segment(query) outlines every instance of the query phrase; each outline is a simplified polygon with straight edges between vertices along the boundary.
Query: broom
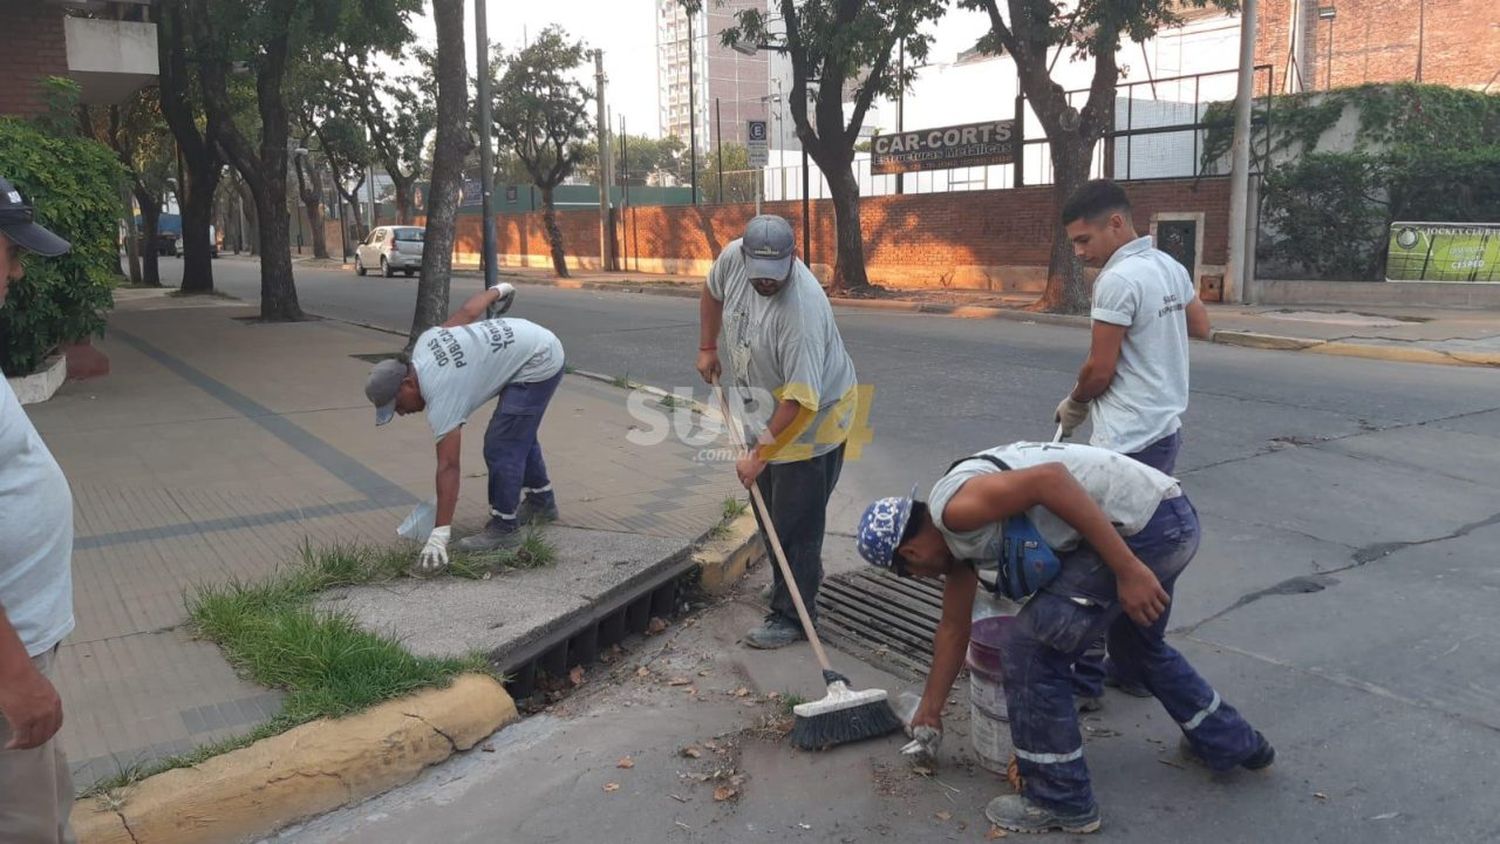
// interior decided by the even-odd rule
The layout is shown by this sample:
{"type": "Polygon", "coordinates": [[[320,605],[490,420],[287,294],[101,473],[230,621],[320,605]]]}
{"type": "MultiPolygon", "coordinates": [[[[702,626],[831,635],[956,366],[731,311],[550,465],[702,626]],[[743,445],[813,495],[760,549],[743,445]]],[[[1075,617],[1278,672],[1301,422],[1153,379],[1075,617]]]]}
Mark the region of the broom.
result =
{"type": "MultiPolygon", "coordinates": [[[[799,704],[793,708],[795,720],[790,739],[793,745],[804,750],[820,750],[847,743],[883,736],[903,728],[903,724],[890,707],[887,692],[881,689],[851,690],[848,679],[833,669],[808,613],[758,486],[752,483],[750,490],[752,503],[797,611],[803,629],[820,665],[828,693],[823,699],[799,704]]],[[[742,452],[747,452],[743,432],[725,397],[724,391],[715,379],[714,390],[734,446],[742,452]]]]}

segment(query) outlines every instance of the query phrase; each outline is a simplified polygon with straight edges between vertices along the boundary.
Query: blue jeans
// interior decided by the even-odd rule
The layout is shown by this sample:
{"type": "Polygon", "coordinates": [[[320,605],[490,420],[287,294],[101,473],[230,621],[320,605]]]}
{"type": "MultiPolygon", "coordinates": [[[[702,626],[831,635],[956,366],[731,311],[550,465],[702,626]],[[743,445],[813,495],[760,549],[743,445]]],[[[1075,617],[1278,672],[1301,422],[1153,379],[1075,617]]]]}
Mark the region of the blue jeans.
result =
{"type": "MultiPolygon", "coordinates": [[[[1105,643],[1102,638],[1087,649],[1074,666],[1075,690],[1080,697],[1101,697],[1106,676],[1112,674],[1130,685],[1140,685],[1139,679],[1123,675],[1119,671],[1117,660],[1106,667],[1106,650],[1105,643]]],[[[1126,455],[1135,460],[1169,475],[1173,473],[1181,444],[1181,429],[1148,445],[1139,451],[1126,455]]]]}
{"type": "MultiPolygon", "coordinates": [[[[1073,695],[1073,664],[1086,647],[1107,633],[1111,657],[1123,670],[1141,681],[1183,731],[1195,751],[1215,770],[1226,770],[1249,758],[1259,747],[1254,729],[1164,639],[1170,607],[1148,628],[1139,627],[1124,614],[1117,600],[1115,578],[1099,556],[1085,544],[1063,556],[1060,576],[1026,603],[1000,644],[1012,738],[1027,798],[1048,808],[1066,812],[1087,812],[1094,804],[1073,695]]],[[[1171,595],[1177,579],[1196,552],[1200,539],[1197,514],[1185,496],[1163,501],[1144,530],[1125,540],[1171,595]]]]}
{"type": "Polygon", "coordinates": [[[545,381],[531,383],[513,382],[503,389],[485,433],[483,454],[488,468],[488,494],[492,520],[514,525],[522,491],[551,496],[551,487],[537,435],[543,415],[564,374],[561,370],[545,381]]]}

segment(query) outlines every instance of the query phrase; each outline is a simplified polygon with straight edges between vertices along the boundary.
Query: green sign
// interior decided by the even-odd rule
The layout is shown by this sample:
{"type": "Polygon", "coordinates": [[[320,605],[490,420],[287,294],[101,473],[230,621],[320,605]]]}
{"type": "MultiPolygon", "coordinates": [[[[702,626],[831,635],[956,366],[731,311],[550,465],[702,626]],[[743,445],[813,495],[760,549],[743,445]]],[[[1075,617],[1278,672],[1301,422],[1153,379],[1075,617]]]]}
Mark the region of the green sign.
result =
{"type": "Polygon", "coordinates": [[[1446,223],[1394,222],[1390,230],[1386,275],[1387,281],[1427,281],[1500,283],[1500,223],[1446,223]]]}

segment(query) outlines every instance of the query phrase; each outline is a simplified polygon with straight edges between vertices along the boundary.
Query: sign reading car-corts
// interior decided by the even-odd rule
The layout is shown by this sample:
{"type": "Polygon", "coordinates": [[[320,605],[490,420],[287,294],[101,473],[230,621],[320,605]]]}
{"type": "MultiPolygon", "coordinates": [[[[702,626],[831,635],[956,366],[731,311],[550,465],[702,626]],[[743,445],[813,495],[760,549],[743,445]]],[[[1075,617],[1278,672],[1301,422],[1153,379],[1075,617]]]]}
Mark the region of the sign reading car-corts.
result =
{"type": "Polygon", "coordinates": [[[872,142],[872,173],[885,174],[1013,163],[1015,155],[1015,121],[1009,119],[876,136],[872,142]]]}

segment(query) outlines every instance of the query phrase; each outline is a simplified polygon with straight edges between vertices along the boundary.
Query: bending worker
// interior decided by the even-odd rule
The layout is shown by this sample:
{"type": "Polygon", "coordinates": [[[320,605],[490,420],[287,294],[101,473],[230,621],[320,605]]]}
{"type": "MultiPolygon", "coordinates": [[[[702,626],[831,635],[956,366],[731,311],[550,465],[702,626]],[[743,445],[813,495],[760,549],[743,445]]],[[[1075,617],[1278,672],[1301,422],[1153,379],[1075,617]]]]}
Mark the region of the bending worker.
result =
{"type": "Polygon", "coordinates": [[[376,408],[376,425],[384,425],[395,416],[425,411],[436,442],[436,524],[419,557],[417,569],[428,574],[447,567],[451,525],[459,495],[462,427],[471,413],[496,396],[500,397],[484,435],[484,457],[488,467],[489,520],[483,531],[459,541],[454,547],[460,551],[479,552],[519,546],[523,524],[557,519],[558,510],[537,436],[541,420],[563,375],[564,351],[559,339],[548,329],[520,318],[484,318],[491,308],[502,314],[514,295],[514,287],[504,283],[471,297],[446,323],[421,333],[408,363],[389,359],[374,366],[366,383],[366,396],[376,408]]]}
{"type": "MultiPolygon", "coordinates": [[[[727,245],[714,262],[700,297],[700,347],[696,367],[706,382],[715,383],[721,374],[720,343],[728,353],[732,386],[760,431],[756,447],[736,465],[739,478],[746,487],[757,483],[770,513],[755,516],[770,519],[782,542],[787,560],[809,613],[815,613],[815,599],[822,577],[821,550],[825,529],[827,503],[838,480],[858,400],[854,367],[842,340],[826,295],[808,267],[795,257],[791,225],[778,216],[764,215],[751,219],[742,238],[727,245]]],[[[769,612],[763,624],[748,633],[746,643],[757,648],[780,648],[804,637],[794,605],[777,566],[772,568],[774,580],[769,612]]]]}
{"type": "Polygon", "coordinates": [[[1014,443],[959,460],[935,483],[925,504],[909,498],[883,498],[866,509],[858,533],[858,551],[866,561],[904,576],[945,577],[942,616],[936,636],[933,666],[910,728],[925,728],[934,746],[941,736],[941,712],[966,656],[974,597],[981,585],[1017,600],[1030,596],[999,642],[1011,736],[1022,785],[1021,794],[996,797],[987,805],[986,816],[1004,830],[1094,832],[1100,827],[1100,811],[1092,793],[1074,701],[1071,666],[1085,647],[1107,633],[1111,654],[1156,697],[1183,732],[1184,752],[1215,770],[1264,768],[1274,761],[1274,748],[1164,640],[1173,586],[1197,550],[1201,536],[1196,512],[1173,478],[1111,451],[1077,444],[1014,443]]]}

